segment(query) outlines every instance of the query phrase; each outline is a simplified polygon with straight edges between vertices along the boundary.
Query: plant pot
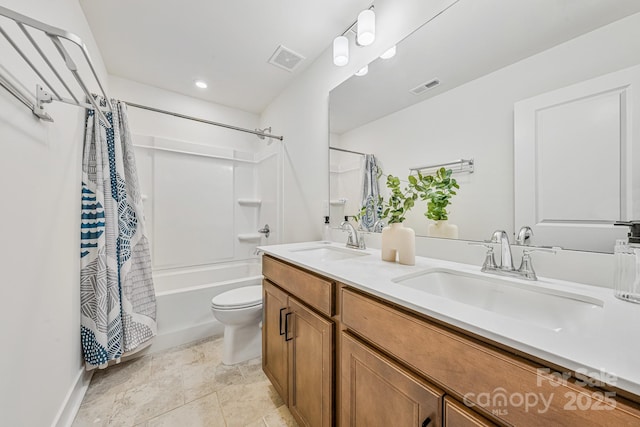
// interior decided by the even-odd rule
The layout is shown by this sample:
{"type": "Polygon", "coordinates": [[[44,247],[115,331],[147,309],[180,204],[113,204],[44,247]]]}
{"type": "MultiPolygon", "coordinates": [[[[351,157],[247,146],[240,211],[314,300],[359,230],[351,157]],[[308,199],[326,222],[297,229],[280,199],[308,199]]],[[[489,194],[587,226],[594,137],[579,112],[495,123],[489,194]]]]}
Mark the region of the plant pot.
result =
{"type": "Polygon", "coordinates": [[[428,237],[438,237],[443,238],[458,239],[458,229],[457,225],[449,224],[447,220],[440,220],[434,222],[436,223],[429,224],[427,231],[428,237]]]}
{"type": "Polygon", "coordinates": [[[394,223],[383,228],[382,233],[381,255],[383,261],[398,262],[407,265],[415,265],[415,233],[413,229],[406,227],[401,223],[394,223]]]}

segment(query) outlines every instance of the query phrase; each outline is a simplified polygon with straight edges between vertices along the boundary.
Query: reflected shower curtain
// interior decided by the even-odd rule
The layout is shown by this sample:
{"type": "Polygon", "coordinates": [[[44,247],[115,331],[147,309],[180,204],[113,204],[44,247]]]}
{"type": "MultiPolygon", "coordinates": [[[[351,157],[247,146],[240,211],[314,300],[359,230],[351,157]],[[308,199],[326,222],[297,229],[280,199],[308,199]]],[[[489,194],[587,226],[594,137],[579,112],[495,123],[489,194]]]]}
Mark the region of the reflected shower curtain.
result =
{"type": "MultiPolygon", "coordinates": [[[[87,370],[106,367],[110,361],[118,361],[123,356],[145,347],[156,333],[156,308],[155,293],[152,279],[149,242],[145,234],[143,210],[132,143],[128,123],[126,104],[112,99],[113,113],[105,113],[112,127],[107,129],[91,109],[87,112],[82,171],[81,262],[81,341],[87,370]]],[[[105,105],[105,99],[97,97],[101,105],[105,105]]]]}
{"type": "Polygon", "coordinates": [[[375,156],[371,154],[366,154],[364,161],[364,169],[362,191],[362,200],[361,223],[362,229],[369,231],[373,231],[380,216],[381,208],[378,178],[380,174],[375,156]]]}

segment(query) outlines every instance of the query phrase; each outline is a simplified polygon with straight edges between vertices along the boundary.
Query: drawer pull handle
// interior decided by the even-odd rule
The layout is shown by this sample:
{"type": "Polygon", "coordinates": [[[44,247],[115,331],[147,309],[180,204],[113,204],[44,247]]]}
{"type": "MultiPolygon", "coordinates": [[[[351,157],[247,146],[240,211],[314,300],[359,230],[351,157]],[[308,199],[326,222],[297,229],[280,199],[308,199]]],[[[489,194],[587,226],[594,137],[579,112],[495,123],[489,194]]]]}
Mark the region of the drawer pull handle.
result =
{"type": "Polygon", "coordinates": [[[289,328],[289,317],[292,313],[293,312],[289,312],[285,314],[285,332],[284,330],[285,341],[290,341],[294,338],[293,337],[289,338],[288,336],[289,328]]]}
{"type": "Polygon", "coordinates": [[[431,419],[432,418],[428,417],[423,421],[422,426],[422,427],[426,427],[431,423],[431,419]]]}
{"type": "Polygon", "coordinates": [[[284,310],[288,307],[284,307],[280,309],[279,320],[279,333],[281,336],[285,334],[285,331],[283,331],[283,327],[282,314],[284,310]]]}

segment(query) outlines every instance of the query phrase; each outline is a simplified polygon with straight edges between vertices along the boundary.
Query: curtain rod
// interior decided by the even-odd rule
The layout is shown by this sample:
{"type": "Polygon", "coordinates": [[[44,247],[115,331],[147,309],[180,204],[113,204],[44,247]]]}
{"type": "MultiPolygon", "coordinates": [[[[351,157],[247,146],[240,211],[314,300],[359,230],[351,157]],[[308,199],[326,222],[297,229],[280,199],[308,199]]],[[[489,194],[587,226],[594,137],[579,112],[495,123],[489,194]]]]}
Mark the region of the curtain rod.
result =
{"type": "Polygon", "coordinates": [[[332,150],[344,152],[354,154],[365,156],[367,155],[367,154],[360,152],[344,149],[330,146],[329,149],[332,150]]]}
{"type": "Polygon", "coordinates": [[[163,114],[171,115],[176,117],[222,127],[243,132],[250,133],[256,135],[262,139],[266,137],[276,139],[283,141],[283,136],[279,136],[266,133],[264,131],[247,129],[226,124],[185,115],[156,108],[125,101],[124,101],[128,106],[151,111],[163,114]]]}

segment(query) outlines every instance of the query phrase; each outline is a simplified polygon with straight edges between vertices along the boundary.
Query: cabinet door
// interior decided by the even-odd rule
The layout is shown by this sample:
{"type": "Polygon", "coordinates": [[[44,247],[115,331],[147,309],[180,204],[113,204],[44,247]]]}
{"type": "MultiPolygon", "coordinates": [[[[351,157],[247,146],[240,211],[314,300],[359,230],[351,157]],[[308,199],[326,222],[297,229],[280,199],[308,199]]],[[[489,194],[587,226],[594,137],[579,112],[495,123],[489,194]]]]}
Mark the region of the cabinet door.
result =
{"type": "Polygon", "coordinates": [[[273,285],[268,280],[263,280],[263,314],[264,318],[262,332],[262,362],[263,370],[273,385],[286,404],[288,397],[288,353],[284,335],[285,317],[287,310],[287,294],[273,285]]]}
{"type": "Polygon", "coordinates": [[[334,324],[329,320],[315,313],[294,299],[289,297],[289,306],[291,314],[288,324],[289,329],[286,333],[289,345],[289,409],[298,423],[305,426],[331,426],[333,413],[333,385],[334,365],[333,361],[334,341],[334,324]]]}
{"type": "Polygon", "coordinates": [[[342,405],[341,426],[389,427],[441,426],[441,404],[444,393],[438,389],[410,373],[380,353],[366,346],[348,334],[343,332],[341,337],[342,361],[341,369],[342,383],[342,405]]]}
{"type": "Polygon", "coordinates": [[[492,427],[497,425],[495,424],[448,396],[444,400],[444,427],[492,427]]]}

